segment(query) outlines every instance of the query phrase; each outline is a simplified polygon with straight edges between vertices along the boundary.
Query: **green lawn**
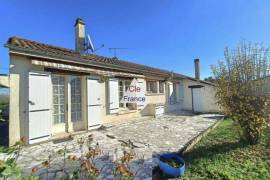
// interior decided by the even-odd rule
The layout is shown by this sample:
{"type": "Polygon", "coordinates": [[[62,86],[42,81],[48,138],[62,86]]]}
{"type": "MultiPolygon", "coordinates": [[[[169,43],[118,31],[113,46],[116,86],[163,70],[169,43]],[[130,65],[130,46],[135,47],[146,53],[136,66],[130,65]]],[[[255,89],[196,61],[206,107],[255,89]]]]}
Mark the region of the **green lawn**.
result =
{"type": "Polygon", "coordinates": [[[187,168],[185,176],[181,179],[196,179],[194,180],[201,179],[248,179],[256,180],[259,179],[265,179],[270,180],[270,131],[268,131],[262,140],[260,144],[252,146],[242,142],[239,142],[239,136],[231,120],[225,120],[220,124],[206,136],[202,138],[200,142],[196,144],[194,148],[184,156],[186,163],[187,168]]]}

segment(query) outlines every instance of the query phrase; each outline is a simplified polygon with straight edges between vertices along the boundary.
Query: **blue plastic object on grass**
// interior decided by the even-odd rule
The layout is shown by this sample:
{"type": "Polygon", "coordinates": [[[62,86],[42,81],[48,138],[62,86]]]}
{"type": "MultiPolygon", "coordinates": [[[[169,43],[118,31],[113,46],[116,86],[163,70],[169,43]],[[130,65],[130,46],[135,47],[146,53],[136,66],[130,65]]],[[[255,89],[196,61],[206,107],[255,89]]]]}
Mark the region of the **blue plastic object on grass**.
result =
{"type": "Polygon", "coordinates": [[[178,155],[174,153],[169,153],[165,154],[162,154],[159,158],[159,165],[160,169],[166,174],[175,177],[183,176],[185,171],[185,161],[178,155]],[[160,160],[170,160],[168,159],[173,159],[177,161],[182,165],[183,166],[181,166],[177,168],[171,166],[167,163],[160,160]]]}

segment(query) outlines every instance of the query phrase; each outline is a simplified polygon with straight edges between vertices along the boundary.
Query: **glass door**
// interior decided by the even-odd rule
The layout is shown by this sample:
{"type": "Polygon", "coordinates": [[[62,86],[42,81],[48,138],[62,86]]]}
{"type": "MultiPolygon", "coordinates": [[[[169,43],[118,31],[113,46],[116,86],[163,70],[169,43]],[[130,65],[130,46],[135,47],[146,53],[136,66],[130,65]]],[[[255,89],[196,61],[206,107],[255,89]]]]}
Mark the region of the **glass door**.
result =
{"type": "Polygon", "coordinates": [[[52,128],[52,134],[62,133],[66,131],[66,107],[66,89],[65,76],[63,75],[59,75],[53,74],[52,77],[53,97],[53,103],[52,107],[53,109],[52,113],[53,117],[52,128]]]}

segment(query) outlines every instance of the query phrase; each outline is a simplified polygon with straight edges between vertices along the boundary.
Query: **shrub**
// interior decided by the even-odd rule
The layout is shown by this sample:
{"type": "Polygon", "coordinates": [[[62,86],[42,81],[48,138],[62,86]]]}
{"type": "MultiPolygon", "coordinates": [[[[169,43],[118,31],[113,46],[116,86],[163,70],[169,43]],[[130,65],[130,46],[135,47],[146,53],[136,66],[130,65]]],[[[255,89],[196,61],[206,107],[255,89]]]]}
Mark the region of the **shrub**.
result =
{"type": "Polygon", "coordinates": [[[225,61],[220,61],[218,65],[212,67],[213,73],[216,80],[216,98],[218,99],[218,103],[225,114],[229,116],[235,121],[238,126],[241,137],[246,140],[251,144],[256,144],[259,140],[266,127],[269,126],[269,118],[270,98],[269,94],[270,90],[266,88],[270,86],[269,67],[269,49],[264,47],[260,44],[247,43],[244,41],[234,50],[225,49],[225,61]]]}
{"type": "Polygon", "coordinates": [[[7,148],[0,147],[0,152],[6,153],[8,155],[6,159],[2,160],[0,160],[0,178],[4,179],[4,180],[12,178],[18,179],[22,179],[21,169],[20,168],[17,164],[17,161],[20,155],[21,150],[22,148],[25,144],[25,138],[22,138],[20,141],[16,142],[14,146],[7,148]]]}

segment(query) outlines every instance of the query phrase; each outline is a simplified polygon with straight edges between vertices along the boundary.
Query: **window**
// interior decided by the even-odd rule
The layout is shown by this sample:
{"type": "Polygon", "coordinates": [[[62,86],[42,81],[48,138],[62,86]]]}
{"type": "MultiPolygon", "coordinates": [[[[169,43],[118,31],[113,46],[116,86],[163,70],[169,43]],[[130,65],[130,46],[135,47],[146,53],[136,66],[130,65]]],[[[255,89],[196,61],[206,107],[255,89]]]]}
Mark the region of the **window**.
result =
{"type": "Polygon", "coordinates": [[[70,85],[71,83],[71,121],[80,121],[81,119],[81,81],[80,77],[73,76],[70,85]]]}
{"type": "Polygon", "coordinates": [[[131,80],[119,80],[119,107],[122,109],[127,109],[132,110],[136,109],[136,104],[132,103],[121,103],[121,99],[122,99],[124,95],[124,91],[126,91],[130,85],[131,84],[131,80]]]}
{"type": "Polygon", "coordinates": [[[147,93],[157,93],[157,81],[147,81],[147,93]]]}
{"type": "Polygon", "coordinates": [[[65,80],[64,76],[58,75],[52,75],[53,94],[53,123],[55,124],[64,123],[65,121],[65,80]]]}
{"type": "Polygon", "coordinates": [[[164,81],[159,81],[159,93],[164,93],[164,83],[165,85],[164,81]]]}

